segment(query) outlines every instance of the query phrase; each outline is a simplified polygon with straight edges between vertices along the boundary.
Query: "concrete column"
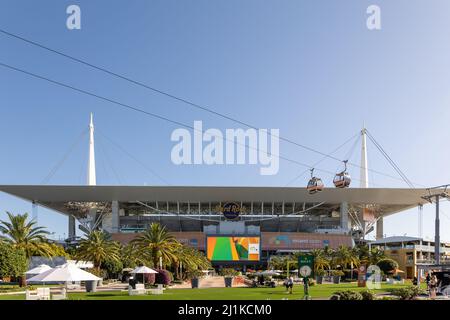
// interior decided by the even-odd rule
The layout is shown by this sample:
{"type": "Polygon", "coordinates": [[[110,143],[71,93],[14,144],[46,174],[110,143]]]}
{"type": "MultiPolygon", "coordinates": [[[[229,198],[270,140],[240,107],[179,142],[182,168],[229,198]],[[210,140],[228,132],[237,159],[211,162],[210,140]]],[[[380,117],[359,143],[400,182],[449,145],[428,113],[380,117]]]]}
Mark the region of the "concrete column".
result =
{"type": "Polygon", "coordinates": [[[376,239],[378,240],[383,238],[384,236],[384,224],[383,217],[381,217],[377,220],[376,227],[376,239]]]}
{"type": "Polygon", "coordinates": [[[72,238],[76,236],[76,221],[74,216],[70,215],[69,214],[68,221],[68,238],[72,238]]]}
{"type": "Polygon", "coordinates": [[[119,231],[119,202],[117,201],[112,201],[112,232],[114,233],[118,233],[119,231]]]}
{"type": "Polygon", "coordinates": [[[347,232],[348,232],[350,228],[348,214],[348,203],[346,202],[342,202],[340,206],[340,227],[347,232]]]}

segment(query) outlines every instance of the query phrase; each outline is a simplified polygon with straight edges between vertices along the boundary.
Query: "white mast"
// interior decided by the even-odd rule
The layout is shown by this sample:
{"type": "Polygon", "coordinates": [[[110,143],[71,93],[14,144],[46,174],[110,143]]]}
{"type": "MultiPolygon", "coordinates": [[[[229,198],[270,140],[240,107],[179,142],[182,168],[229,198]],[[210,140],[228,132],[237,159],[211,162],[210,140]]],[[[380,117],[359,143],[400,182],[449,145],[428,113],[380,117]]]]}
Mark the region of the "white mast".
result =
{"type": "Polygon", "coordinates": [[[96,172],[95,155],[94,134],[93,114],[91,113],[90,117],[89,134],[89,156],[87,184],[90,186],[95,186],[96,184],[96,172]]]}
{"type": "Polygon", "coordinates": [[[367,188],[369,187],[368,178],[368,172],[367,153],[366,134],[366,130],[364,125],[361,131],[362,139],[361,154],[360,175],[360,187],[363,188],[367,188]]]}

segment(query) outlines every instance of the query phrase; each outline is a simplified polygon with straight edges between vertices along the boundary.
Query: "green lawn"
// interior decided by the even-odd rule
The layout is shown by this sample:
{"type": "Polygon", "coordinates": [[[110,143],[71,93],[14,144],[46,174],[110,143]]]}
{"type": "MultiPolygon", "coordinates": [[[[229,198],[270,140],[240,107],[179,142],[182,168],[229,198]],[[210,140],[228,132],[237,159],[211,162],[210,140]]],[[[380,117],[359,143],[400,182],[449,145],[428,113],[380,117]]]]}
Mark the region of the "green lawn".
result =
{"type": "MultiPolygon", "coordinates": [[[[284,287],[270,288],[219,288],[197,289],[167,289],[163,295],[128,296],[128,292],[112,291],[108,292],[86,293],[73,293],[69,294],[69,299],[76,300],[264,300],[299,299],[303,298],[303,287],[300,285],[295,285],[293,294],[287,294],[284,287]]],[[[340,284],[329,284],[317,285],[310,287],[310,294],[313,298],[322,299],[328,299],[335,291],[342,290],[348,290],[363,291],[367,288],[359,288],[356,283],[342,283],[340,284]]],[[[392,285],[382,284],[382,289],[373,291],[376,293],[386,293],[388,289],[404,287],[411,284],[399,285],[392,285]]],[[[0,300],[21,300],[25,299],[25,295],[0,295],[0,300]]]]}

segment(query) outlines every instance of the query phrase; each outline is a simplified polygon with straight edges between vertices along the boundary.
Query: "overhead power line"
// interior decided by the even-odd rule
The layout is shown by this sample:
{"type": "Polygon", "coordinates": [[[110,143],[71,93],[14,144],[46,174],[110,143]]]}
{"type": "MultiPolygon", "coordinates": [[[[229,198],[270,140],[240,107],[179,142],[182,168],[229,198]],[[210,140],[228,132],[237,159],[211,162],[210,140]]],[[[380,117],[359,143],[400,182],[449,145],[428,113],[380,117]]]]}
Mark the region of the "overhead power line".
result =
{"type": "MultiPolygon", "coordinates": [[[[76,62],[113,76],[149,90],[190,106],[239,124],[249,128],[258,129],[256,126],[224,114],[214,110],[209,107],[201,105],[186,99],[182,98],[139,81],[130,78],[102,67],[98,66],[84,60],[75,57],[37,42],[2,29],[0,29],[0,33],[19,40],[61,56],[76,62]]],[[[290,144],[291,144],[309,151],[340,162],[343,161],[338,158],[297,142],[291,139],[275,135],[268,131],[268,134],[290,144]]],[[[401,179],[373,169],[367,168],[368,171],[397,180],[404,181],[403,176],[401,179]]],[[[354,167],[361,168],[361,166],[352,162],[348,162],[347,164],[354,167]]]]}

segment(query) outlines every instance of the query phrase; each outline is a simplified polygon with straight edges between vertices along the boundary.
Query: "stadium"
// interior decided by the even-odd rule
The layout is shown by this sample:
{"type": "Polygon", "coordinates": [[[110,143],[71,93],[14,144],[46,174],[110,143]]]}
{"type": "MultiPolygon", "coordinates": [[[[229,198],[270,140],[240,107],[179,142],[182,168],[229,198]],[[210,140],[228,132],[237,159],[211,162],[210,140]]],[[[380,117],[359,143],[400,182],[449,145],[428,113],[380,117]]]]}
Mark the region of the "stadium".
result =
{"type": "Polygon", "coordinates": [[[0,185],[0,191],[53,210],[68,217],[68,242],[77,240],[77,221],[81,230],[101,229],[111,234],[112,238],[126,244],[155,221],[162,224],[182,243],[205,252],[214,265],[221,266],[232,264],[245,266],[265,264],[272,255],[279,255],[327,247],[336,248],[342,245],[351,247],[358,241],[364,241],[365,236],[375,229],[378,240],[383,237],[384,217],[428,203],[424,196],[430,194],[430,189],[404,188],[368,188],[367,177],[366,130],[362,131],[360,188],[349,188],[350,178],[345,170],[335,176],[335,188],[324,188],[321,179],[312,176],[306,188],[289,187],[153,186],[96,186],[95,148],[94,143],[94,124],[91,116],[89,145],[88,186],[66,185],[0,185]]]}

